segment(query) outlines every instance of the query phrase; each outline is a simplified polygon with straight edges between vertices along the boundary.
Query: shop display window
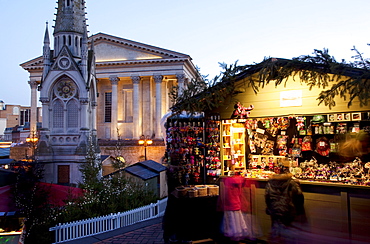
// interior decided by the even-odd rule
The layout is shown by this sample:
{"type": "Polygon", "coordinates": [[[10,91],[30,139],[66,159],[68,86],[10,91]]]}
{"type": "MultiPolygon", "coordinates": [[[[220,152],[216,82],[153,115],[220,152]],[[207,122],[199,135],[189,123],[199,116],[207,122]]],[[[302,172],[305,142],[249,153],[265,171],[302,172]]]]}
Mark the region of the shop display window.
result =
{"type": "Polygon", "coordinates": [[[246,164],[245,151],[246,147],[245,142],[245,137],[246,131],[244,123],[245,119],[240,119],[236,120],[222,120],[222,146],[223,144],[222,153],[222,159],[223,163],[222,165],[223,175],[230,175],[231,172],[240,171],[244,171],[246,168],[246,164]]]}
{"type": "MultiPolygon", "coordinates": [[[[179,165],[182,169],[182,184],[191,183],[197,184],[206,182],[207,177],[215,178],[222,176],[232,176],[236,171],[247,177],[267,176],[277,172],[279,168],[284,167],[290,168],[291,172],[298,175],[302,172],[306,178],[312,177],[316,180],[327,179],[323,176],[308,176],[310,171],[320,172],[337,162],[337,169],[347,163],[352,166],[354,162],[344,162],[339,153],[339,143],[348,137],[361,131],[370,131],[370,112],[364,112],[341,113],[255,118],[220,119],[218,115],[196,120],[172,120],[168,120],[167,127],[167,155],[170,165],[179,165]],[[317,162],[318,168],[307,167],[301,168],[300,166],[309,165],[309,162],[317,162]]],[[[369,172],[366,168],[363,172],[369,172]]],[[[330,179],[336,179],[332,175],[330,179]]],[[[344,179],[342,175],[339,179],[344,179]]]]}
{"type": "Polygon", "coordinates": [[[166,129],[166,156],[167,162],[177,171],[175,174],[179,185],[190,185],[206,183],[207,181],[207,176],[221,176],[220,145],[220,121],[216,115],[205,118],[171,118],[167,120],[166,129]]]}

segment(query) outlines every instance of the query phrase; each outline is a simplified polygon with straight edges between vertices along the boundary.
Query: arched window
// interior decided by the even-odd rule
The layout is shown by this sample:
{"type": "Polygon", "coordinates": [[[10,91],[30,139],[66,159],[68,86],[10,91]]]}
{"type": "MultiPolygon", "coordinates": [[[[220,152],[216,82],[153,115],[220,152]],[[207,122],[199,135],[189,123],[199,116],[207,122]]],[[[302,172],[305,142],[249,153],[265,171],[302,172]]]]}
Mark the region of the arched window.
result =
{"type": "Polygon", "coordinates": [[[19,108],[20,107],[13,107],[13,115],[19,115],[19,110],[20,112],[19,108]]]}
{"type": "Polygon", "coordinates": [[[75,40],[75,45],[77,48],[78,44],[78,37],[76,35],[75,40]]]}
{"type": "Polygon", "coordinates": [[[53,127],[56,128],[63,128],[64,126],[64,113],[63,104],[60,100],[56,100],[53,105],[53,127]]]}
{"type": "Polygon", "coordinates": [[[67,44],[66,43],[66,38],[67,37],[63,36],[63,45],[67,44]]]}
{"type": "Polygon", "coordinates": [[[71,36],[69,34],[68,39],[68,45],[71,46],[72,42],[71,36]]]}
{"type": "Polygon", "coordinates": [[[70,128],[77,128],[78,126],[78,107],[75,101],[74,100],[70,100],[67,105],[67,127],[70,128]]]}

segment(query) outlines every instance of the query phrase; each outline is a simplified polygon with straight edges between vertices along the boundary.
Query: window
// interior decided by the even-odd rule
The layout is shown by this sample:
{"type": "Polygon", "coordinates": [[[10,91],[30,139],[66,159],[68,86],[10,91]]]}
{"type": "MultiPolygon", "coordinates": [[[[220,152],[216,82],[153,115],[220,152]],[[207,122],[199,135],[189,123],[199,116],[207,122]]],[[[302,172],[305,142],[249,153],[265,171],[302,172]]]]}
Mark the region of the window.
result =
{"type": "Polygon", "coordinates": [[[24,125],[28,122],[30,122],[30,109],[26,109],[21,111],[20,112],[20,125],[24,125]]]}
{"type": "Polygon", "coordinates": [[[68,102],[67,107],[67,127],[70,128],[77,128],[78,126],[78,115],[79,115],[78,111],[78,107],[75,101],[73,100],[72,100],[68,102]]]}
{"type": "Polygon", "coordinates": [[[53,111],[53,127],[56,128],[63,128],[64,126],[64,111],[62,102],[59,100],[58,100],[54,102],[53,111]]]}
{"type": "Polygon", "coordinates": [[[105,95],[105,113],[104,122],[111,122],[112,116],[111,117],[112,113],[112,92],[106,92],[105,95]]]}
{"type": "Polygon", "coordinates": [[[13,115],[19,115],[19,107],[13,107],[13,115]]]}

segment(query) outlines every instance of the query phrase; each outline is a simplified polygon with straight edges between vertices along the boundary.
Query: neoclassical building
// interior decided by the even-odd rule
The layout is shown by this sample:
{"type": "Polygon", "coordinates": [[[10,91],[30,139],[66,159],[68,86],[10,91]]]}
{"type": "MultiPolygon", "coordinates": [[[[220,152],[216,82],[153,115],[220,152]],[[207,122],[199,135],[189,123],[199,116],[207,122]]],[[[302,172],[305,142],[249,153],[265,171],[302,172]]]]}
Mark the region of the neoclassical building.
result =
{"type": "Polygon", "coordinates": [[[160,124],[161,119],[168,111],[172,104],[168,95],[172,87],[176,85],[183,87],[189,79],[197,77],[197,71],[191,60],[190,56],[180,53],[121,38],[101,33],[97,33],[89,38],[93,42],[96,60],[96,75],[98,88],[97,127],[98,138],[105,139],[137,139],[142,135],[148,136],[152,138],[162,139],[163,135],[160,124]]]}
{"type": "Polygon", "coordinates": [[[186,85],[187,81],[198,76],[198,72],[188,55],[141,43],[110,35],[100,33],[88,36],[85,13],[85,0],[59,0],[57,10],[53,36],[53,49],[49,36],[49,29],[47,24],[44,38],[43,55],[21,64],[21,67],[29,72],[29,83],[31,90],[31,111],[30,128],[31,132],[36,131],[37,97],[38,91],[42,109],[42,127],[39,133],[38,161],[45,164],[45,181],[63,184],[74,184],[81,181],[81,175],[78,169],[79,164],[85,162],[88,148],[90,142],[96,145],[98,140],[113,141],[118,139],[126,141],[135,141],[142,135],[155,139],[163,139],[163,133],[161,127],[161,120],[169,110],[171,103],[168,93],[173,86],[178,85],[180,89],[186,85]]]}

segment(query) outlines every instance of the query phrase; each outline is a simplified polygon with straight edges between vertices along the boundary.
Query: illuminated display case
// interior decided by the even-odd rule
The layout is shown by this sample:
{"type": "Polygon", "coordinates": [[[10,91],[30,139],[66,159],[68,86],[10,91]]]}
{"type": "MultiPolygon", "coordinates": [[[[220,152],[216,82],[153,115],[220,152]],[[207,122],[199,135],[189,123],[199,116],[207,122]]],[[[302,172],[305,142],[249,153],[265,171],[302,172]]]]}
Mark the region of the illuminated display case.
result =
{"type": "Polygon", "coordinates": [[[246,169],[245,143],[245,130],[244,123],[241,123],[240,120],[223,120],[222,123],[222,156],[221,154],[222,161],[222,165],[223,175],[230,175],[231,172],[236,171],[241,171],[246,169]]]}

